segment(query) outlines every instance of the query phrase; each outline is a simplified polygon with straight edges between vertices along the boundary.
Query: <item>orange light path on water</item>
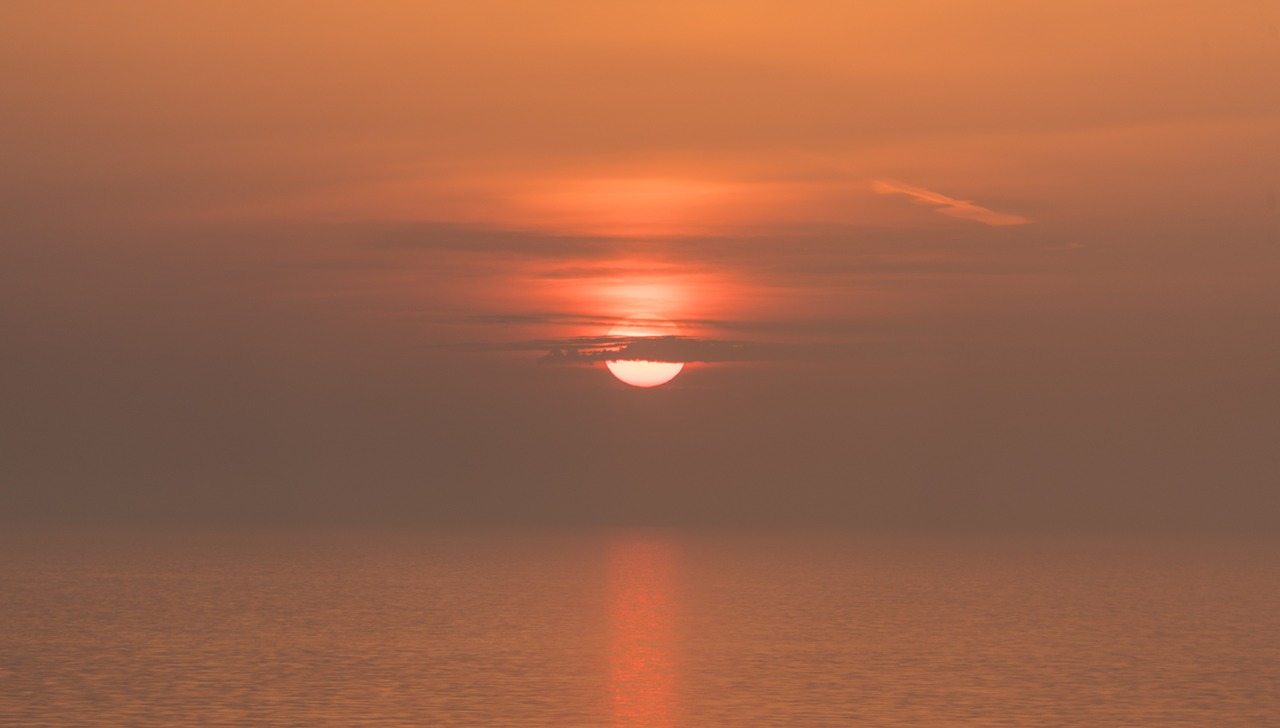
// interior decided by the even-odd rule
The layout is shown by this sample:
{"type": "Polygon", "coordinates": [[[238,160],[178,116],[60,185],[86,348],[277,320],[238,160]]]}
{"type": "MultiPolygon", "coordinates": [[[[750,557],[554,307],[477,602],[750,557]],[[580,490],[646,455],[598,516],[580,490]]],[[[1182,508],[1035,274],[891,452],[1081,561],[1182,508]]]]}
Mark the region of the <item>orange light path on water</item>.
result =
{"type": "Polygon", "coordinates": [[[630,728],[667,728],[677,723],[677,680],[675,660],[675,619],[674,588],[676,565],[676,553],[673,545],[655,538],[637,538],[616,543],[612,548],[609,560],[611,642],[610,647],[610,692],[615,726],[630,728]]]}

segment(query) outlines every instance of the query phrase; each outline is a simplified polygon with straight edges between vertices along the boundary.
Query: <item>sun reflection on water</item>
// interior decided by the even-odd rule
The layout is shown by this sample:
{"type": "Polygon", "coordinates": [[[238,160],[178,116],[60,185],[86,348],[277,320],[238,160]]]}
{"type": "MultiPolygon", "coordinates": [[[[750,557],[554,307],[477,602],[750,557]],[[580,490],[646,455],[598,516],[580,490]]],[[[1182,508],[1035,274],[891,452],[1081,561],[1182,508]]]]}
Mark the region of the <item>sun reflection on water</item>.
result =
{"type": "Polygon", "coordinates": [[[673,544],[658,537],[645,535],[627,538],[613,545],[609,559],[611,640],[610,657],[611,667],[610,690],[615,725],[636,728],[663,728],[677,724],[677,680],[675,660],[675,624],[674,586],[677,555],[673,544]]]}

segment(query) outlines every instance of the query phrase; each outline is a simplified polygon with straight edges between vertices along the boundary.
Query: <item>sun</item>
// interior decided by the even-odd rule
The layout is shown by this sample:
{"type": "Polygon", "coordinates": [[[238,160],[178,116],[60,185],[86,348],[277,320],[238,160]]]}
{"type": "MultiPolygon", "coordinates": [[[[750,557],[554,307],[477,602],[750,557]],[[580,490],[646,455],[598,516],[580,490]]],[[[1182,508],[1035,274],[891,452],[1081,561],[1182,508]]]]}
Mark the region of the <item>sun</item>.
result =
{"type": "MultiPolygon", "coordinates": [[[[606,361],[606,366],[617,379],[631,386],[642,388],[651,388],[667,383],[680,373],[684,366],[683,362],[674,362],[621,359],[606,361]]],[[[646,314],[636,314],[618,323],[608,332],[608,336],[646,338],[676,336],[680,334],[679,328],[672,322],[664,317],[646,314]]]]}

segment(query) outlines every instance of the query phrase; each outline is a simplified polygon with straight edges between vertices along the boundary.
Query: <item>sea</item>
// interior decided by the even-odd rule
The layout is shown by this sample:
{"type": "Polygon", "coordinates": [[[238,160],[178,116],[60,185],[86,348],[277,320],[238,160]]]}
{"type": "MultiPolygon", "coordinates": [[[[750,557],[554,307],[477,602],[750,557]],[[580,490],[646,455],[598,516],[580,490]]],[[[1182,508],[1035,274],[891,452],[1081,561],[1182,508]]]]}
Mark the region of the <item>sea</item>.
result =
{"type": "Polygon", "coordinates": [[[1224,538],[995,537],[674,530],[527,531],[523,530],[333,531],[279,529],[177,532],[11,532],[0,536],[0,726],[519,726],[738,727],[769,726],[1280,726],[1280,544],[1224,538]]]}

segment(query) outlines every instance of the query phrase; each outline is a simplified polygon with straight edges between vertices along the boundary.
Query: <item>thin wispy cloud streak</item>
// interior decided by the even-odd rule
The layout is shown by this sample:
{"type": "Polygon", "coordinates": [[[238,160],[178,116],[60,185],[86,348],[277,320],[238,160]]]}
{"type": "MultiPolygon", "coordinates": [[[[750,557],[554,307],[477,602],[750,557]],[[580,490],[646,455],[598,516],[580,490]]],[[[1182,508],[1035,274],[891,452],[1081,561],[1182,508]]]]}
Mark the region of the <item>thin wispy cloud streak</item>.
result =
{"type": "Polygon", "coordinates": [[[918,203],[937,206],[936,211],[942,214],[961,219],[971,220],[992,226],[1006,226],[1021,225],[1030,222],[1028,218],[1018,215],[998,212],[978,205],[972,201],[956,199],[940,193],[892,180],[874,180],[872,189],[881,194],[901,194],[912,198],[918,203]]]}
{"type": "MultiPolygon", "coordinates": [[[[756,320],[704,319],[680,319],[672,322],[686,329],[753,335],[794,336],[799,334],[826,339],[828,344],[841,340],[850,343],[865,343],[871,340],[879,341],[934,340],[946,337],[947,332],[973,322],[973,317],[937,316],[927,319],[916,316],[896,316],[880,320],[857,320],[845,318],[756,320]]],[[[569,312],[541,312],[528,314],[504,313],[479,314],[454,317],[434,317],[427,319],[433,323],[468,325],[495,329],[538,327],[588,327],[607,329],[618,323],[616,319],[569,312]]],[[[595,342],[618,344],[636,338],[649,339],[656,338],[602,335],[539,339],[510,343],[493,342],[483,347],[494,350],[548,350],[575,347],[595,342]]],[[[752,341],[721,339],[714,336],[684,336],[666,337],[684,340],[729,341],[747,346],[795,347],[794,343],[752,341]]]]}
{"type": "Polygon", "coordinates": [[[534,340],[494,346],[497,350],[542,352],[541,362],[545,364],[586,365],[609,361],[636,361],[686,363],[719,363],[825,359],[851,353],[865,346],[846,343],[811,343],[799,344],[772,342],[759,342],[680,336],[646,337],[587,336],[559,339],[534,340]]]}

